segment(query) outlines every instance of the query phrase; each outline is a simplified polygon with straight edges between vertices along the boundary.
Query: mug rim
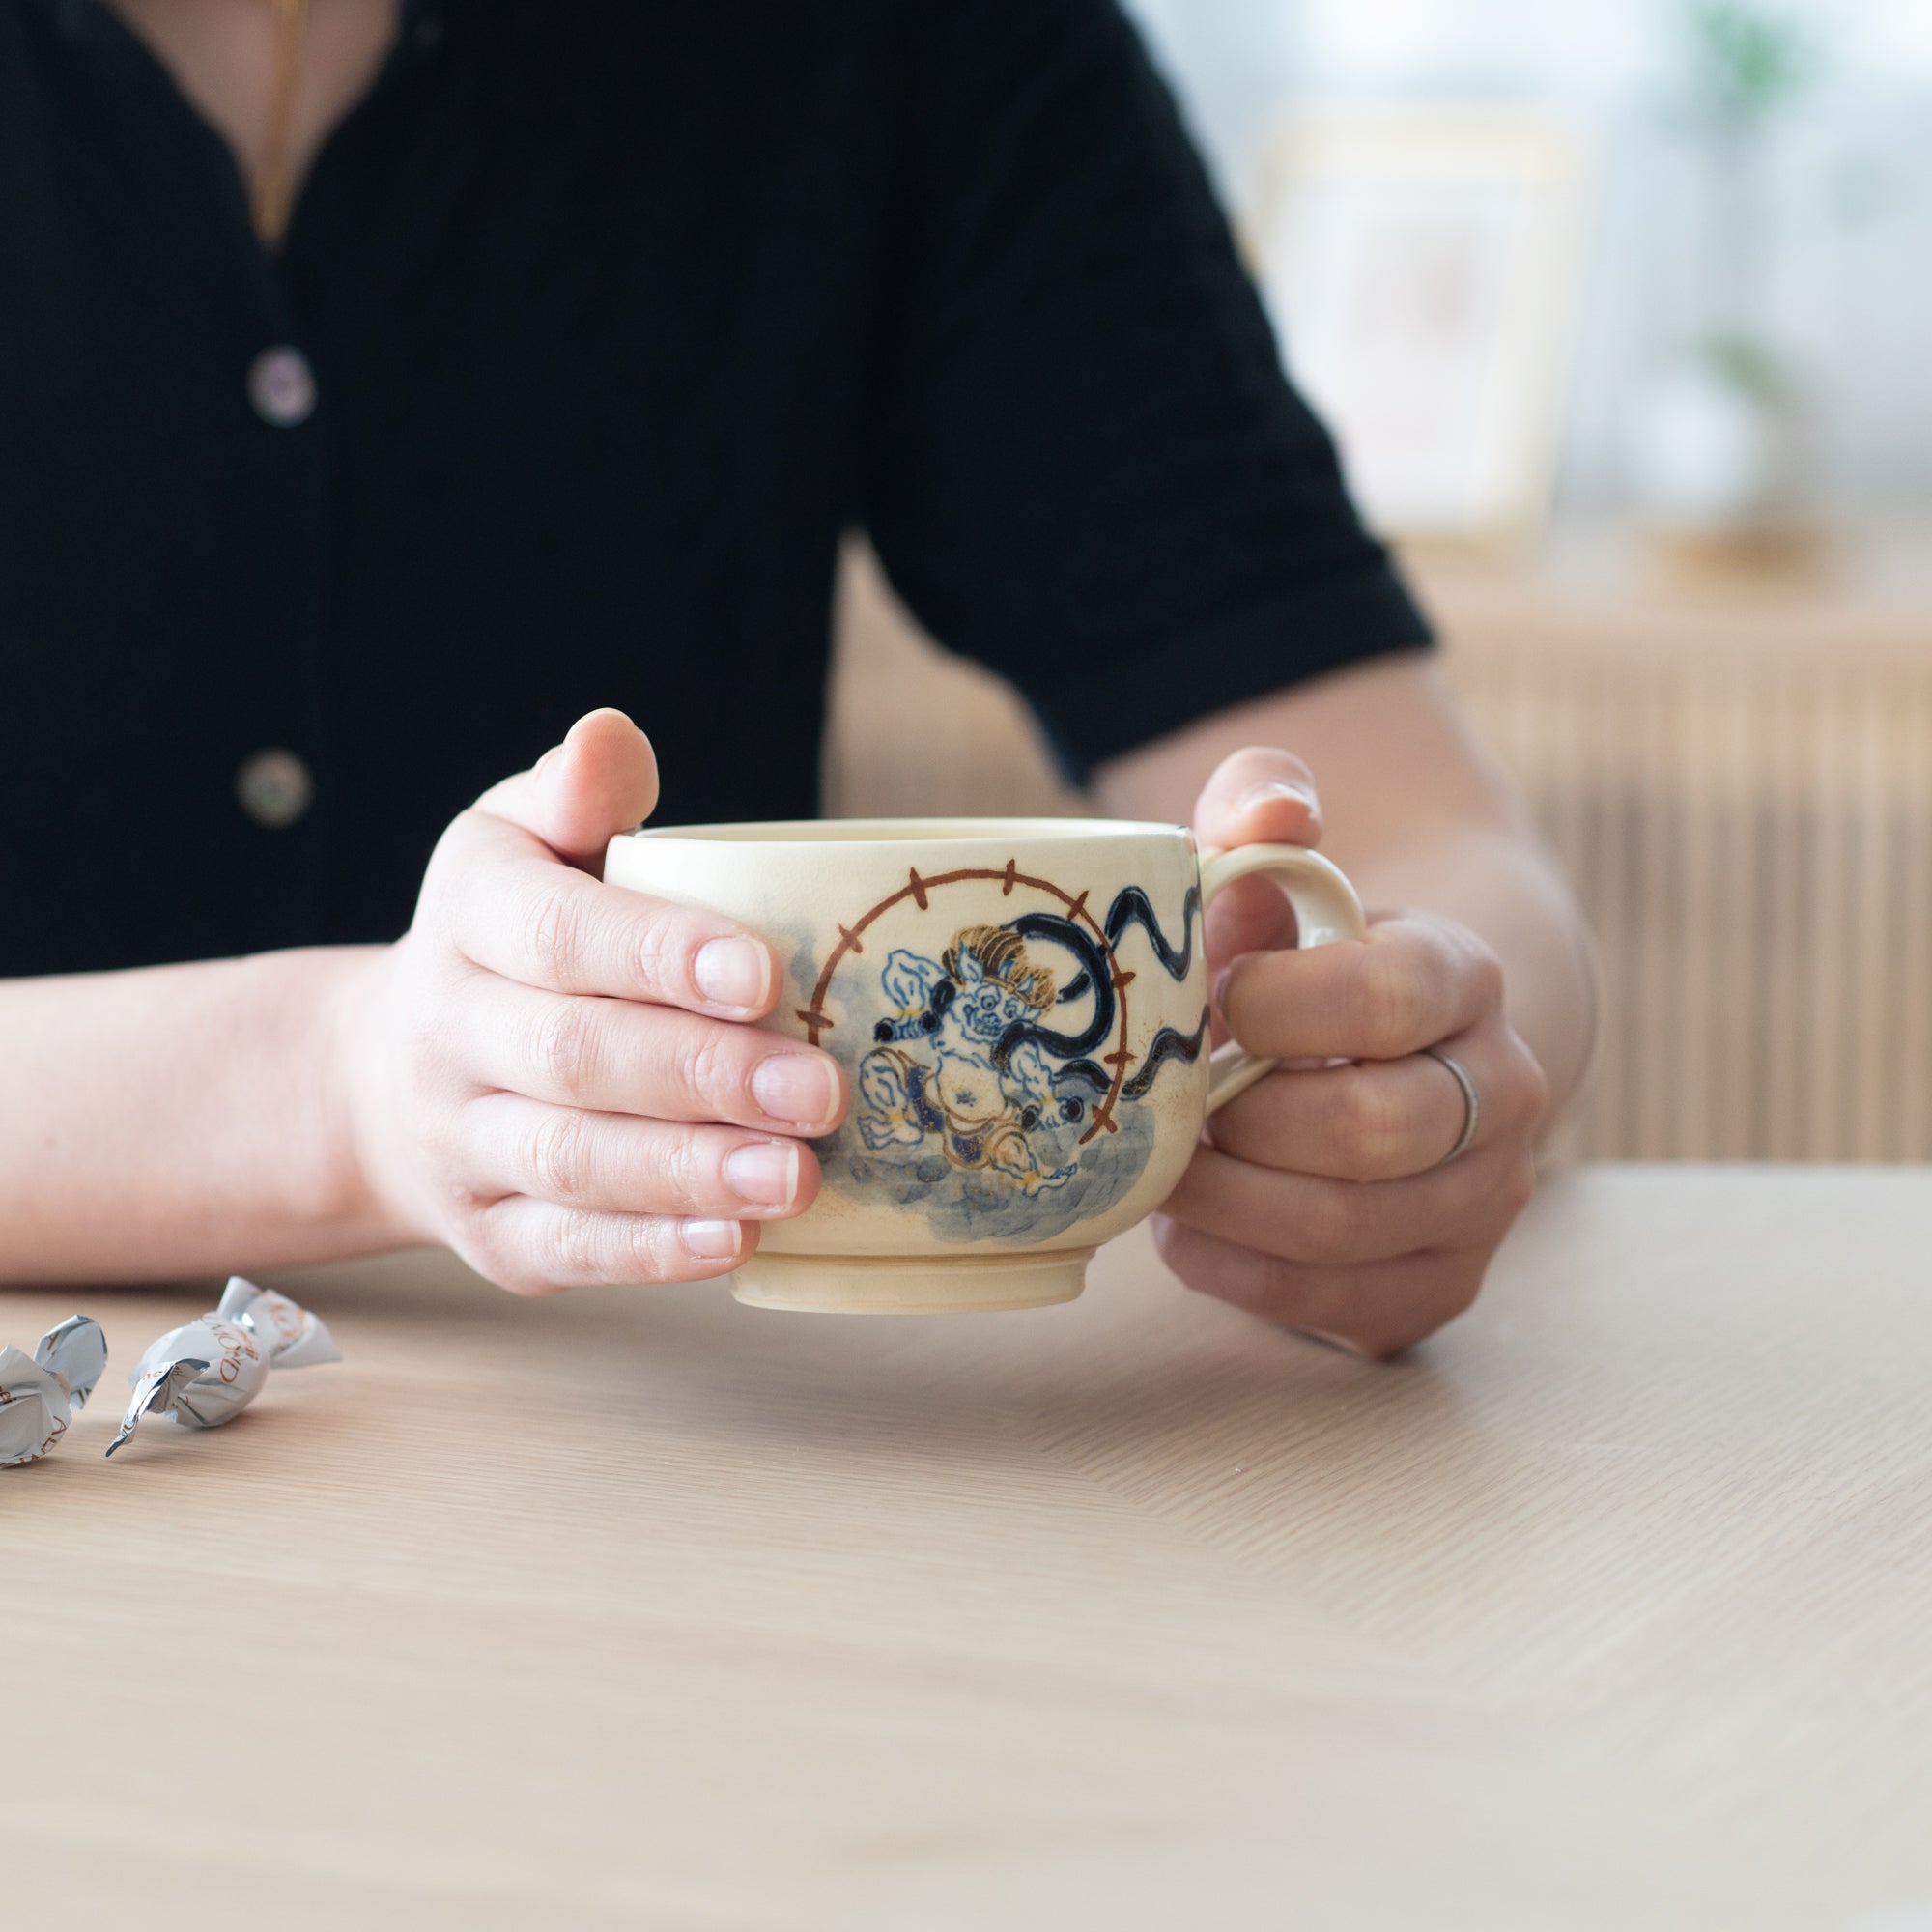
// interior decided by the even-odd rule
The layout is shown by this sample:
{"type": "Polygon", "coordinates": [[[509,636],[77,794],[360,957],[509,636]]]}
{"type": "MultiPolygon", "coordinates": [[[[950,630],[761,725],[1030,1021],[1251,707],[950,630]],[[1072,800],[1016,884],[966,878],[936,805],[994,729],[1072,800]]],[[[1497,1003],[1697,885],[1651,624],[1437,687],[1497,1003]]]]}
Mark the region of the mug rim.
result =
{"type": "Polygon", "coordinates": [[[1193,844],[1191,830],[1179,822],[1070,817],[958,817],[839,818],[722,822],[656,827],[641,825],[616,837],[662,842],[797,849],[813,846],[838,851],[862,844],[869,850],[898,846],[920,849],[985,843],[1025,846],[1070,839],[1106,840],[1179,837],[1193,844]]]}

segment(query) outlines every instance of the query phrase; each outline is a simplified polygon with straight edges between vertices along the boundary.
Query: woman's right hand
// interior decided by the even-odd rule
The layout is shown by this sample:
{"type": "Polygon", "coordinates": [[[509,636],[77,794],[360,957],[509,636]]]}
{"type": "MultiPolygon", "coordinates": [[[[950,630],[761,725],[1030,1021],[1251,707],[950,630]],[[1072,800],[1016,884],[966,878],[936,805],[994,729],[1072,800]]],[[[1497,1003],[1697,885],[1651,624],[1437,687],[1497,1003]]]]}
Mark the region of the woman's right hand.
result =
{"type": "Polygon", "coordinates": [[[657,800],[657,768],[648,739],[619,711],[586,715],[534,768],[496,786],[451,823],[433,853],[411,931],[370,958],[344,1004],[351,1137],[364,1186],[401,1240],[443,1243],[485,1276],[519,1293],[547,1293],[579,1284],[689,1280],[724,1274],[755,1247],[758,1222],[803,1212],[817,1192],[818,1164],[802,1138],[829,1131],[846,1108],[844,1077],[830,1054],[750,1025],[773,1009],[783,983],[772,948],[728,919],[599,882],[606,840],[646,817],[657,800]]]}

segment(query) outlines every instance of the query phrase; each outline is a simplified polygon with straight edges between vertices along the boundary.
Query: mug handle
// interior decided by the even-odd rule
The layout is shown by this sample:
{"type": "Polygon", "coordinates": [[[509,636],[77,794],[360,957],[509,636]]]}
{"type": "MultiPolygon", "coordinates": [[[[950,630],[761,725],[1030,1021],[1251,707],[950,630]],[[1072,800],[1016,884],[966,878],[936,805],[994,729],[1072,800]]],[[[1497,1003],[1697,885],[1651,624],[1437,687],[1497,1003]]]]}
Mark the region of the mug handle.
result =
{"type": "MultiPolygon", "coordinates": [[[[1293,845],[1254,844],[1201,855],[1202,911],[1236,879],[1262,873],[1279,888],[1296,916],[1298,949],[1366,936],[1366,920],[1360,901],[1346,875],[1331,861],[1309,849],[1293,845]]],[[[1211,1052],[1207,1110],[1209,1114],[1245,1092],[1276,1067],[1277,1060],[1252,1055],[1231,1039],[1211,1052]]]]}

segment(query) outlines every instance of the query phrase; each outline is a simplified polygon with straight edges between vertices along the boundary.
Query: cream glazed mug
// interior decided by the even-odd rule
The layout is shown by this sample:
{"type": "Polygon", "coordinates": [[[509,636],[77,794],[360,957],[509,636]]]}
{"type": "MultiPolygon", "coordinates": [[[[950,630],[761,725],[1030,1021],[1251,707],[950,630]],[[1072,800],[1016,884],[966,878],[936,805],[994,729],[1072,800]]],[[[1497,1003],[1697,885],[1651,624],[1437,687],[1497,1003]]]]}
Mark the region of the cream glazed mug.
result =
{"type": "Polygon", "coordinates": [[[1299,846],[1258,845],[1198,855],[1190,832],[1175,824],[1070,819],[778,821],[638,830],[609,842],[605,880],[731,917],[774,945],[786,976],[781,1001],[762,1025],[829,1050],[844,1066],[852,1095],[845,1122],[816,1143],[822,1190],[803,1216],[761,1224],[759,1248],[731,1276],[734,1296],[754,1306],[827,1313],[1010,1310],[1073,1299],[1096,1246],[1159,1208],[1185,1169],[1206,1117],[1273,1067],[1230,1043],[1209,1053],[1204,910],[1236,878],[1265,875],[1292,903],[1302,947],[1363,936],[1363,910],[1346,876],[1327,860],[1299,846]]]}

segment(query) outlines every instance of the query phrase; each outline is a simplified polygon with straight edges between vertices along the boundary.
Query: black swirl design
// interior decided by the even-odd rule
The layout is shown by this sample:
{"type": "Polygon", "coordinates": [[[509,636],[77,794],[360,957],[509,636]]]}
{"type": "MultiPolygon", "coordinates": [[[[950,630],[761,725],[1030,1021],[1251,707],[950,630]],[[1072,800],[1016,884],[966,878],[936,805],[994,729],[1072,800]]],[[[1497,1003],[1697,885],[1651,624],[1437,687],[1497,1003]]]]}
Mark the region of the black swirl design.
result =
{"type": "MultiPolygon", "coordinates": [[[[1072,954],[1081,968],[1059,996],[1062,1004],[1092,992],[1094,1009],[1088,1024],[1075,1033],[1060,1033],[1027,1020],[1009,1028],[991,1052],[994,1065],[1004,1071],[1022,1043],[1037,1043],[1060,1065],[1055,1082],[1077,1082],[1104,1094],[1112,1083],[1107,1073],[1087,1055],[1112,1033],[1118,999],[1106,952],[1079,923],[1055,914],[1035,911],[1009,922],[1009,928],[1023,939],[1057,944],[1072,954]]],[[[1183,980],[1191,970],[1196,921],[1201,909],[1199,887],[1189,886],[1182,904],[1182,944],[1176,949],[1162,930],[1144,889],[1128,885],[1116,895],[1104,924],[1108,951],[1131,925],[1141,925],[1160,965],[1175,980],[1183,980]]],[[[1135,1100],[1150,1093],[1163,1064],[1176,1058],[1188,1065],[1198,1058],[1208,1035],[1208,1015],[1204,1008],[1200,1025],[1189,1035],[1165,1025],[1155,1034],[1137,1072],[1122,1086],[1122,1098],[1135,1100]]]]}
{"type": "Polygon", "coordinates": [[[1190,1065],[1198,1059],[1208,1037],[1209,1010],[1204,1006],[1199,1023],[1191,1034],[1182,1034],[1173,1027],[1163,1025],[1154,1036],[1140,1067],[1122,1086],[1122,1098],[1138,1101],[1151,1089],[1162,1065],[1171,1059],[1190,1065]]]}
{"type": "Polygon", "coordinates": [[[1090,1059],[1073,1060],[1055,1071],[1055,1082],[1076,1081],[1089,1085],[1095,1094],[1106,1094],[1112,1082],[1102,1068],[1090,1059]]]}
{"type": "Polygon", "coordinates": [[[1081,971],[1062,996],[1063,1001],[1092,987],[1094,1010],[1088,1024],[1077,1033],[1061,1033],[1031,1022],[1022,1022],[1008,1030],[993,1054],[995,1065],[1004,1067],[1022,1041],[1034,1040],[1054,1059],[1068,1060],[1088,1053],[1107,1037],[1113,1028],[1117,1008],[1116,995],[1106,954],[1098,942],[1076,922],[1055,914],[1038,912],[1024,914],[1008,924],[1023,940],[1040,940],[1063,947],[1078,960],[1081,971]]]}
{"type": "Polygon", "coordinates": [[[1141,924],[1160,964],[1175,980],[1184,980],[1191,968],[1195,920],[1201,909],[1199,886],[1189,885],[1183,901],[1182,943],[1177,950],[1164,935],[1145,891],[1136,885],[1123,888],[1112,902],[1103,927],[1110,947],[1117,945],[1123,932],[1132,924],[1141,924]]]}
{"type": "MultiPolygon", "coordinates": [[[[1208,1037],[1209,1013],[1205,1006],[1198,1025],[1191,1033],[1183,1034],[1172,1026],[1163,1026],[1156,1032],[1137,1072],[1122,1085],[1122,1094],[1124,1099],[1138,1100],[1152,1089],[1162,1065],[1172,1059],[1190,1065],[1197,1060],[1208,1037]]],[[[1056,1083],[1074,1081],[1088,1086],[1098,1094],[1106,1092],[1111,1082],[1101,1067],[1090,1059],[1073,1060],[1056,1070],[1056,1083]]]]}

